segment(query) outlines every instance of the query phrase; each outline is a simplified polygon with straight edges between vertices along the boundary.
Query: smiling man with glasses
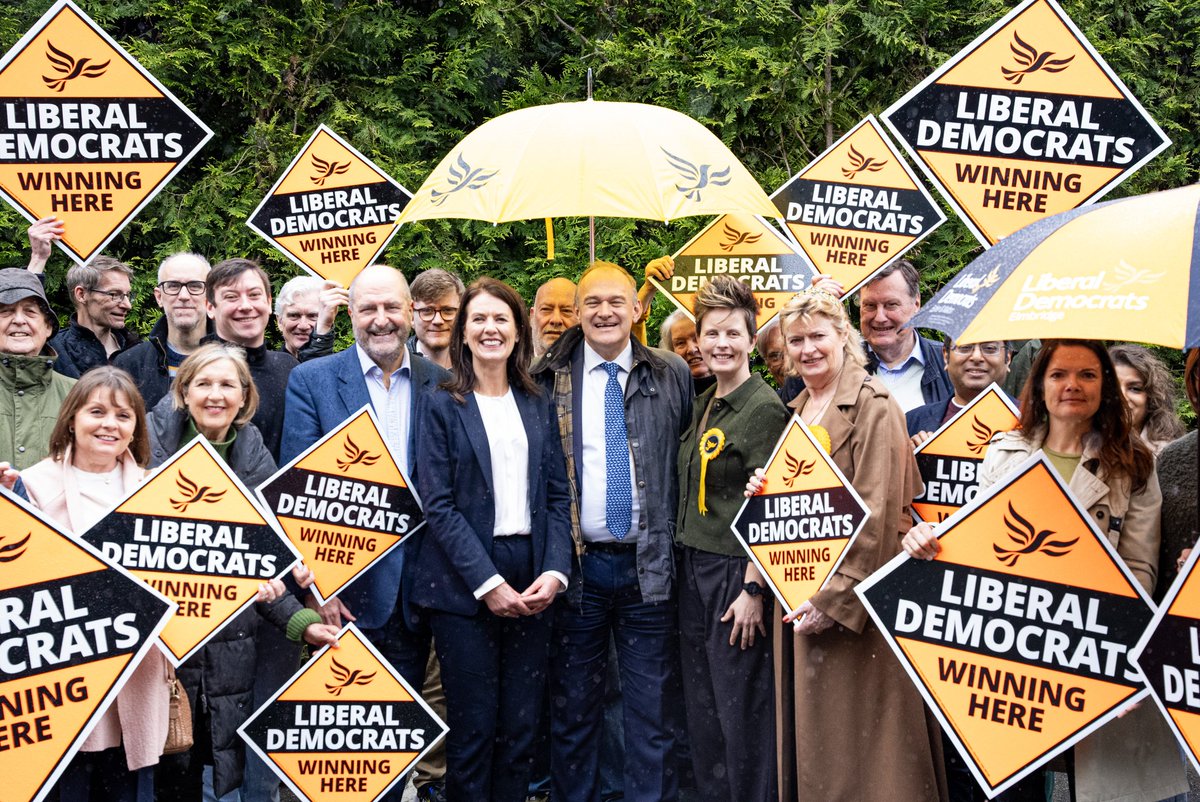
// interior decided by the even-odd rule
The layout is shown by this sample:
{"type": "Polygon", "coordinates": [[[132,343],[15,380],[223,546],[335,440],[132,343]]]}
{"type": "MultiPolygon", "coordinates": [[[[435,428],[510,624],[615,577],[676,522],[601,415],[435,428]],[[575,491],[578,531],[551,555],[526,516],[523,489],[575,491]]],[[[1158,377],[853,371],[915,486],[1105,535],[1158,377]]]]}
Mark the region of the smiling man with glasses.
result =
{"type": "Polygon", "coordinates": [[[67,273],[66,285],[75,310],[68,327],[57,334],[50,344],[59,354],[54,369],[70,378],[77,378],[93,367],[109,364],[116,355],[140,342],[136,334],[126,329],[125,319],[131,308],[131,268],[118,260],[100,255],[89,264],[73,266],[67,273]]]}
{"type": "Polygon", "coordinates": [[[948,336],[942,345],[947,374],[954,390],[953,397],[917,407],[906,414],[907,429],[914,447],[926,440],[947,421],[972,401],[992,383],[1003,384],[1009,372],[1012,353],[1009,342],[995,341],[966,345],[955,344],[948,336]]]}
{"type": "Polygon", "coordinates": [[[432,268],[421,272],[411,284],[413,304],[413,324],[414,334],[408,343],[410,350],[447,369],[451,367],[449,352],[450,336],[454,320],[458,312],[464,285],[458,277],[442,269],[432,268]]]}
{"type": "Polygon", "coordinates": [[[163,314],[145,341],[123,352],[113,360],[113,364],[129,372],[134,378],[149,410],[167,393],[176,370],[185,358],[196,349],[210,328],[205,309],[206,278],[210,268],[209,261],[199,254],[182,252],[168,256],[160,265],[154,294],[157,305],[163,310],[163,314]]]}

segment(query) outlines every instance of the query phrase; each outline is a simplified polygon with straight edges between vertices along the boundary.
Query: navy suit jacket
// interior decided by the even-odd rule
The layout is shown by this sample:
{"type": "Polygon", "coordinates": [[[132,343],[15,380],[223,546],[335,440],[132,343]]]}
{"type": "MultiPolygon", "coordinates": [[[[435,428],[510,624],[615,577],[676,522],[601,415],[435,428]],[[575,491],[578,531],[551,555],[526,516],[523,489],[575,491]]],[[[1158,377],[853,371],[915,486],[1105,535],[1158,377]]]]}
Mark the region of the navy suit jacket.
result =
{"type": "MultiPolygon", "coordinates": [[[[305,362],[292,371],[287,385],[283,435],[280,464],[286,464],[371,401],[356,350],[352,347],[333,355],[305,362]]],[[[392,615],[410,570],[405,565],[405,554],[413,552],[411,540],[380,560],[338,596],[356,617],[359,628],[374,629],[383,627],[392,615]]],[[[411,391],[408,459],[410,479],[418,472],[415,446],[417,426],[424,408],[440,382],[449,378],[449,372],[419,356],[410,355],[411,391]]],[[[412,621],[406,608],[405,621],[412,621]]]]}
{"type": "MultiPolygon", "coordinates": [[[[413,604],[461,615],[474,615],[481,605],[472,592],[498,572],[492,560],[495,509],[491,457],[486,431],[474,394],[468,394],[461,405],[446,390],[439,390],[425,408],[419,435],[422,466],[418,481],[426,518],[411,594],[413,604]]],[[[565,463],[552,406],[547,396],[531,396],[514,386],[513,391],[528,440],[528,486],[535,576],[554,569],[569,577],[571,568],[570,502],[565,463]]]]}

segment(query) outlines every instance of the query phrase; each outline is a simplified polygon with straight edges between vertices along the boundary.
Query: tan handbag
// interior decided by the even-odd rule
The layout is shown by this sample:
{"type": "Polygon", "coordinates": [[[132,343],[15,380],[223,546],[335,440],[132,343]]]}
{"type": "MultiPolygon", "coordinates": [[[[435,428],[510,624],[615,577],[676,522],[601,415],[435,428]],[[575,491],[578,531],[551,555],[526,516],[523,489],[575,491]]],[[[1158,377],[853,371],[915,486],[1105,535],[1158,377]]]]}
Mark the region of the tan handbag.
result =
{"type": "Polygon", "coordinates": [[[193,723],[190,703],[186,690],[177,677],[173,666],[167,661],[167,681],[169,688],[169,714],[167,738],[162,751],[162,755],[173,755],[188,751],[193,745],[193,723]]]}

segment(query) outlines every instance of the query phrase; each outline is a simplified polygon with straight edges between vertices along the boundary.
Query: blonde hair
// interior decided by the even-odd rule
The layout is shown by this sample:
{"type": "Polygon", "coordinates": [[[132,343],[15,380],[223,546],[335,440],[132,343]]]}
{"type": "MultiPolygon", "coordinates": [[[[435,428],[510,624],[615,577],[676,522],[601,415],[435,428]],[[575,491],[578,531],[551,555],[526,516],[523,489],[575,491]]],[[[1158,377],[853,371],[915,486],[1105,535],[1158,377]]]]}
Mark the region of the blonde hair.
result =
{"type": "Polygon", "coordinates": [[[186,410],[185,396],[188,388],[199,372],[209,365],[227,359],[233,363],[244,394],[244,403],[233,423],[234,428],[240,429],[253,418],[259,403],[259,395],[250,372],[244,349],[224,343],[209,343],[199,347],[186,358],[179,368],[171,387],[171,393],[174,409],[179,410],[186,410]]]}
{"type": "MultiPolygon", "coordinates": [[[[796,295],[787,303],[779,314],[780,329],[784,336],[785,346],[788,327],[797,320],[809,324],[815,316],[822,316],[829,320],[837,333],[844,338],[843,354],[846,361],[858,367],[866,366],[867,360],[859,333],[855,330],[840,300],[826,292],[818,290],[807,290],[796,295]]],[[[787,372],[791,375],[797,375],[792,364],[790,355],[785,347],[787,372]]]]}

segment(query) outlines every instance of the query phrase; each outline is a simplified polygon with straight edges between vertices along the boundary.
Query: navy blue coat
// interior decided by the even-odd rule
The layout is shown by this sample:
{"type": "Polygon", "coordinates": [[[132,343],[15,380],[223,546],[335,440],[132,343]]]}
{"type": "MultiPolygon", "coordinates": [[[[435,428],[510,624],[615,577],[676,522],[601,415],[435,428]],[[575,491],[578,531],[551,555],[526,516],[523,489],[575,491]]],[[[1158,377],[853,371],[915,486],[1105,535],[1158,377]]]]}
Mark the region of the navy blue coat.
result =
{"type": "MultiPolygon", "coordinates": [[[[495,517],[491,455],[483,422],[474,394],[467,394],[464,404],[456,402],[447,390],[439,390],[426,406],[419,433],[423,466],[417,481],[426,517],[411,595],[413,603],[433,609],[468,616],[476,614],[481,603],[474,598],[473,591],[498,572],[491,558],[495,517]]],[[[547,396],[532,397],[514,386],[513,391],[528,439],[528,486],[535,576],[554,569],[569,577],[571,568],[570,502],[565,463],[552,406],[547,396]]]]}
{"type": "MultiPolygon", "coordinates": [[[[351,347],[336,354],[303,363],[291,372],[287,387],[280,464],[286,464],[371,401],[355,347],[351,347]]],[[[380,560],[338,596],[356,617],[359,628],[376,629],[385,626],[395,609],[402,584],[408,584],[405,554],[412,554],[414,543],[407,542],[380,560]]],[[[439,383],[449,377],[449,372],[418,356],[410,356],[412,399],[411,397],[408,454],[410,474],[418,473],[414,445],[419,422],[424,408],[439,383]]],[[[411,621],[406,609],[405,621],[411,621]]]]}

